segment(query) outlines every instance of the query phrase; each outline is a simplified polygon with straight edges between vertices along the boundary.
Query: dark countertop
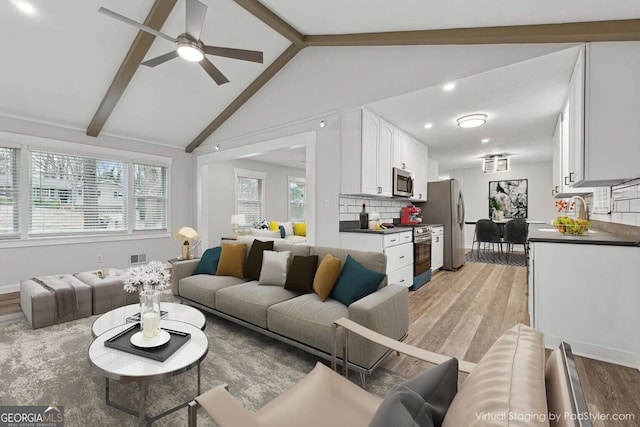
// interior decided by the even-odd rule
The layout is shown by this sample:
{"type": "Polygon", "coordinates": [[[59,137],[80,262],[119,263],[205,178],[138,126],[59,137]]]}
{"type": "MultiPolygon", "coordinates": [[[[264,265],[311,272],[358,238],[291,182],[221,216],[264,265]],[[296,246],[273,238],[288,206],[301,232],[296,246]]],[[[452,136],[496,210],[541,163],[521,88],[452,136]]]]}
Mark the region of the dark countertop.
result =
{"type": "Polygon", "coordinates": [[[360,233],[381,234],[385,235],[386,234],[394,234],[403,232],[412,231],[412,228],[408,227],[395,227],[392,228],[377,230],[366,229],[352,228],[340,230],[340,232],[360,233]]]}
{"type": "Polygon", "coordinates": [[[562,243],[585,244],[624,246],[638,246],[640,242],[631,237],[614,234],[604,231],[591,229],[581,236],[575,236],[563,235],[556,231],[552,225],[548,224],[531,224],[529,227],[529,232],[528,241],[533,242],[562,243]],[[554,230],[552,231],[540,231],[542,230],[554,230]]]}
{"type": "Polygon", "coordinates": [[[422,225],[434,227],[444,227],[444,224],[432,223],[422,223],[424,224],[420,224],[422,225]]]}

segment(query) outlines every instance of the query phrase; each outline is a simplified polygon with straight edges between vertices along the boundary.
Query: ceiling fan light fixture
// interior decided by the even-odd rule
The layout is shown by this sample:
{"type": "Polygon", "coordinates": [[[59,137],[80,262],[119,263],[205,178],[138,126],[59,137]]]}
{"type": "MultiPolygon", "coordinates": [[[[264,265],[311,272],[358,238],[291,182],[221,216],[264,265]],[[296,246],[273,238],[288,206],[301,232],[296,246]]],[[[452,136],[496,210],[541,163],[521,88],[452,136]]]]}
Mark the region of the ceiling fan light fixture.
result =
{"type": "Polygon", "coordinates": [[[457,123],[459,127],[466,128],[472,128],[480,126],[485,124],[487,119],[487,114],[471,114],[469,115],[462,116],[457,119],[457,123]]]}
{"type": "Polygon", "coordinates": [[[177,53],[184,59],[190,62],[200,62],[204,57],[203,53],[195,43],[193,45],[189,44],[178,44],[177,53]]]}

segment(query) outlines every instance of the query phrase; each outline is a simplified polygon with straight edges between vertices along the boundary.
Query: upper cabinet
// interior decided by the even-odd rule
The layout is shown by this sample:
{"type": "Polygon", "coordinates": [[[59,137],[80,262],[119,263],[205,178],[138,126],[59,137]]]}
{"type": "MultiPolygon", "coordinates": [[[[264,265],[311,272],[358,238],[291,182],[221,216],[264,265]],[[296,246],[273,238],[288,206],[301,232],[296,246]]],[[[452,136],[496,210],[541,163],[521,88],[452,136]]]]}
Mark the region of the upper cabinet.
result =
{"type": "Polygon", "coordinates": [[[413,195],[410,200],[421,202],[427,201],[427,181],[428,159],[428,148],[419,141],[412,138],[409,139],[411,140],[412,154],[409,170],[414,174],[414,184],[413,195]]]}
{"type": "MultiPolygon", "coordinates": [[[[573,187],[600,186],[614,185],[640,176],[640,119],[640,102],[638,97],[640,87],[640,42],[598,42],[587,44],[581,70],[577,68],[572,82],[575,92],[572,96],[574,106],[577,111],[572,124],[575,130],[575,137],[570,145],[569,154],[569,182],[573,187]]],[[[581,64],[582,55],[578,60],[577,67],[581,64]]]]}
{"type": "Polygon", "coordinates": [[[393,143],[393,127],[369,111],[363,109],[343,114],[341,130],[342,142],[341,146],[342,194],[362,194],[392,197],[392,167],[393,143]]]}

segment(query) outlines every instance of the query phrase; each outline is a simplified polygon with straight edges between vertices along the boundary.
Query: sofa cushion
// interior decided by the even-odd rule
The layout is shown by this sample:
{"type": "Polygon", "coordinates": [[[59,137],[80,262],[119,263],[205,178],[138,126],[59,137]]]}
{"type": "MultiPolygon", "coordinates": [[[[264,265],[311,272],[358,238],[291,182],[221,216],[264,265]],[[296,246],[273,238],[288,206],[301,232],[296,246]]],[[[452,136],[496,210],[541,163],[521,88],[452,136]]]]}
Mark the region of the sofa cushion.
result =
{"type": "Polygon", "coordinates": [[[297,297],[296,293],[286,290],[282,287],[278,286],[269,286],[259,285],[256,281],[250,282],[222,289],[216,294],[216,303],[215,308],[220,311],[246,321],[263,328],[267,328],[267,310],[271,305],[297,297]]]}
{"type": "Polygon", "coordinates": [[[264,251],[272,251],[274,246],[274,241],[267,241],[255,240],[248,251],[248,255],[244,265],[244,277],[248,279],[258,280],[259,279],[263,261],[263,255],[264,251]]]}
{"type": "Polygon", "coordinates": [[[385,274],[373,271],[354,260],[349,254],[343,266],[338,279],[330,295],[334,299],[341,302],[347,306],[360,299],[374,292],[378,289],[380,283],[385,278],[385,274]]]}
{"type": "Polygon", "coordinates": [[[280,238],[280,232],[278,229],[274,230],[250,229],[252,230],[250,232],[252,236],[260,237],[275,238],[280,238]]]}
{"type": "Polygon", "coordinates": [[[543,334],[520,323],[504,333],[482,358],[463,384],[450,406],[443,423],[443,427],[452,427],[478,425],[505,426],[549,426],[545,389],[545,361],[543,334]]]}
{"type": "Polygon", "coordinates": [[[447,410],[457,391],[458,369],[458,360],[453,358],[441,364],[429,369],[394,387],[381,404],[368,427],[385,427],[389,426],[406,427],[421,426],[419,427],[441,426],[447,410]]]}
{"type": "Polygon", "coordinates": [[[262,267],[259,278],[259,285],[273,285],[283,287],[285,286],[290,256],[290,251],[277,252],[269,251],[265,253],[262,267]]]}
{"type": "Polygon", "coordinates": [[[231,286],[237,285],[245,282],[247,280],[231,276],[194,275],[183,278],[179,281],[179,295],[183,297],[195,301],[208,307],[215,308],[216,293],[221,289],[231,286]]]}
{"type": "Polygon", "coordinates": [[[274,332],[316,348],[327,353],[331,353],[331,327],[333,322],[341,317],[348,317],[348,308],[340,302],[330,299],[324,302],[315,293],[307,294],[270,306],[268,310],[268,329],[274,332]]]}
{"type": "MultiPolygon", "coordinates": [[[[365,267],[373,271],[382,273],[386,273],[387,258],[385,254],[376,252],[369,252],[346,249],[312,246],[310,249],[310,255],[318,255],[319,259],[323,259],[325,255],[330,253],[335,257],[341,259],[344,263],[349,255],[365,267]]],[[[380,288],[387,285],[387,277],[380,283],[380,288]]]]}
{"type": "Polygon", "coordinates": [[[203,254],[200,260],[192,275],[203,274],[215,275],[217,270],[222,247],[208,248],[203,254]]]}
{"type": "Polygon", "coordinates": [[[233,244],[223,243],[222,246],[221,254],[216,273],[219,276],[233,276],[239,278],[244,278],[244,265],[247,249],[247,245],[243,243],[233,244]]]}
{"type": "Polygon", "coordinates": [[[342,266],[342,261],[338,258],[333,257],[330,253],[324,256],[317,269],[313,284],[313,290],[320,298],[323,301],[327,300],[340,274],[342,266]]]}
{"type": "Polygon", "coordinates": [[[318,265],[318,255],[311,255],[309,256],[294,256],[287,277],[285,285],[285,289],[304,294],[313,292],[313,283],[318,265]]]}

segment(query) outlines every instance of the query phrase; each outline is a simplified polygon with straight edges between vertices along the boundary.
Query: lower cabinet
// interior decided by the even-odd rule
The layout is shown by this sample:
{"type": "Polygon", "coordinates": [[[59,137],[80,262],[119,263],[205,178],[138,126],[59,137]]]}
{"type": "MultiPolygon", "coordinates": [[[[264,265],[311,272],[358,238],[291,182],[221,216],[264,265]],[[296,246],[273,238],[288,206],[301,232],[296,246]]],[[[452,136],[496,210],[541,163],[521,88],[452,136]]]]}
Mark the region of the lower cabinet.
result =
{"type": "Polygon", "coordinates": [[[363,233],[341,232],[341,248],[365,251],[383,252],[387,257],[387,265],[386,272],[388,276],[388,283],[393,284],[397,284],[409,287],[413,286],[413,252],[412,231],[405,231],[403,232],[389,234],[375,233],[363,233]]]}
{"type": "Polygon", "coordinates": [[[431,269],[432,273],[436,271],[442,267],[444,262],[444,227],[432,227],[432,242],[431,269]]]}

